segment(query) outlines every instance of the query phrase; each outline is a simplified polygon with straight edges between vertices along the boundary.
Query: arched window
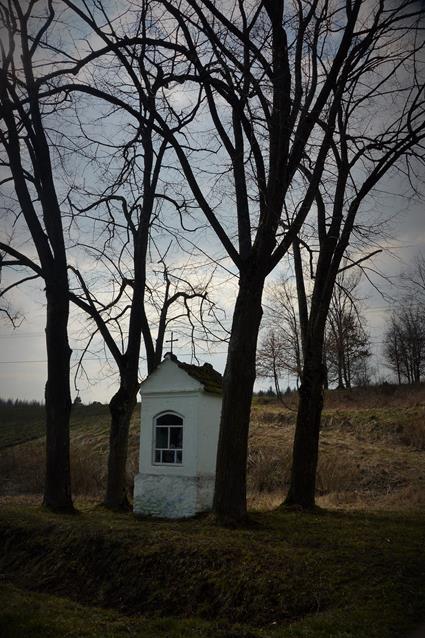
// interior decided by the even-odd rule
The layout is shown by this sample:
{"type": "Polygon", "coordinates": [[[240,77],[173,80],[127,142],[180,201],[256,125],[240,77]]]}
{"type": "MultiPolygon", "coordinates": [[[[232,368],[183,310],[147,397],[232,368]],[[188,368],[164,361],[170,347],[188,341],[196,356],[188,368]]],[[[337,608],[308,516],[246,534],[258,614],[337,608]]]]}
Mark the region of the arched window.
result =
{"type": "Polygon", "coordinates": [[[153,462],[156,464],[182,464],[183,427],[183,419],[178,415],[171,413],[164,413],[155,418],[154,425],[154,441],[153,462]]]}

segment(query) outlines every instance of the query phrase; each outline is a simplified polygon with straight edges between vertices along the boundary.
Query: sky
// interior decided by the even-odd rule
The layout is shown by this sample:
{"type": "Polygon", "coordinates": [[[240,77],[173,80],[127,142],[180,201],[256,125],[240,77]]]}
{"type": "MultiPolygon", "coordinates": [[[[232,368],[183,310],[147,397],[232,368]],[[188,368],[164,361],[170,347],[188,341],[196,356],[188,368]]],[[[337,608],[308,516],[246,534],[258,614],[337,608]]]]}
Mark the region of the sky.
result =
{"type": "MultiPolygon", "coordinates": [[[[377,204],[392,221],[387,230],[387,236],[380,243],[385,250],[368,264],[375,272],[367,271],[372,283],[363,278],[361,293],[364,300],[364,311],[375,354],[375,360],[380,375],[388,377],[390,373],[383,365],[381,353],[385,329],[385,323],[391,313],[392,303],[391,298],[396,298],[400,275],[410,267],[416,254],[425,251],[425,227],[424,202],[418,198],[407,198],[407,184],[400,179],[381,185],[383,192],[377,204]],[[378,271],[384,274],[385,278],[378,276],[378,271]]],[[[43,400],[46,368],[44,340],[45,305],[42,285],[37,282],[15,290],[12,300],[14,306],[24,318],[15,330],[2,316],[0,326],[0,397],[43,400]]],[[[116,388],[116,377],[114,364],[108,365],[106,359],[93,348],[94,352],[86,355],[85,364],[88,379],[80,378],[72,386],[73,397],[79,394],[84,403],[95,401],[108,402],[116,388]]],[[[215,283],[215,293],[226,313],[226,325],[230,327],[231,313],[237,289],[236,280],[231,280],[226,272],[218,271],[215,283]]],[[[71,347],[73,351],[73,374],[76,369],[84,322],[72,312],[70,331],[71,347]]],[[[226,355],[225,343],[216,345],[210,352],[199,355],[199,363],[210,362],[220,373],[224,370],[226,355]]],[[[175,354],[183,360],[191,360],[191,348],[181,335],[175,346],[175,354]]],[[[267,387],[267,380],[259,380],[256,387],[267,387]]],[[[280,276],[281,268],[277,267],[271,278],[280,276]]],[[[141,377],[145,374],[144,365],[141,359],[141,377]]],[[[288,383],[293,385],[293,381],[288,377],[288,383]]],[[[203,344],[200,344],[199,351],[203,351],[203,344]]],[[[210,235],[205,241],[212,242],[210,235]]]]}
{"type": "MultiPolygon", "coordinates": [[[[403,198],[395,196],[393,210],[397,217],[393,224],[392,235],[386,241],[388,249],[374,259],[370,266],[386,275],[388,281],[372,272],[368,273],[374,286],[363,277],[361,288],[365,315],[374,353],[373,365],[378,367],[377,381],[381,378],[392,379],[391,373],[384,365],[382,354],[385,326],[393,305],[391,298],[397,298],[400,274],[407,271],[412,265],[415,255],[425,251],[425,204],[417,199],[406,204],[403,198]]],[[[14,302],[24,316],[21,325],[14,330],[5,320],[0,325],[0,397],[43,400],[46,369],[44,338],[45,309],[42,288],[28,285],[15,292],[14,302]]],[[[116,387],[116,376],[113,361],[109,367],[98,356],[88,355],[85,366],[92,383],[82,380],[78,381],[79,394],[84,403],[95,401],[106,402],[110,399],[116,387]]],[[[217,344],[213,352],[199,356],[199,363],[209,362],[220,372],[224,371],[226,356],[225,344],[217,344]]],[[[230,315],[230,310],[234,301],[236,288],[224,277],[218,286],[230,315]]],[[[174,344],[174,352],[182,361],[191,361],[191,352],[187,344],[183,344],[179,341],[174,344]]],[[[74,372],[77,350],[80,346],[76,332],[71,329],[71,346],[74,351],[74,372]]],[[[270,383],[266,380],[257,380],[256,388],[267,388],[270,383]]],[[[73,382],[71,392],[74,399],[78,393],[73,382]]],[[[282,382],[294,386],[293,380],[289,377],[282,382]]],[[[141,375],[144,375],[144,364],[141,360],[141,375]]],[[[281,271],[278,266],[274,274],[278,276],[281,271]]],[[[167,339],[171,336],[168,332],[167,339]]]]}

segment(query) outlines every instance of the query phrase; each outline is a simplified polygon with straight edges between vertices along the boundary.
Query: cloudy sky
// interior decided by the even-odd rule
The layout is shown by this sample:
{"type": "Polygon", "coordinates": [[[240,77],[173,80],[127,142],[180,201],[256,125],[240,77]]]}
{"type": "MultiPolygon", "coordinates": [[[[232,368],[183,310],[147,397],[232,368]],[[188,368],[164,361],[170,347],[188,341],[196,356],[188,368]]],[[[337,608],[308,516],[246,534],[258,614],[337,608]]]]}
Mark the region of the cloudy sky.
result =
{"type": "MultiPolygon", "coordinates": [[[[386,320],[391,312],[392,304],[391,298],[397,298],[400,274],[408,270],[417,254],[425,251],[425,216],[424,203],[417,198],[408,200],[395,194],[393,198],[393,211],[397,216],[392,223],[391,236],[383,242],[384,252],[373,259],[370,265],[372,270],[368,272],[374,287],[364,277],[362,285],[365,313],[375,355],[375,363],[379,368],[380,375],[390,377],[389,371],[385,368],[381,354],[386,320]],[[373,270],[382,272],[388,279],[381,278],[373,270]]],[[[23,322],[15,330],[4,319],[0,325],[0,396],[6,398],[43,399],[46,372],[44,333],[45,310],[42,287],[27,285],[14,293],[14,306],[23,314],[23,322]]],[[[84,402],[99,401],[105,402],[109,400],[116,386],[113,361],[109,367],[105,360],[94,354],[86,357],[85,367],[92,384],[81,378],[77,383],[81,390],[80,395],[84,402]]],[[[228,322],[236,288],[228,278],[223,275],[217,285],[228,312],[228,322]]],[[[225,344],[217,344],[212,353],[199,355],[201,362],[210,361],[219,371],[223,371],[225,363],[225,344]]],[[[177,356],[183,360],[191,361],[191,350],[181,337],[174,347],[177,356]]],[[[71,331],[71,345],[74,350],[74,364],[81,345],[78,339],[78,329],[71,331]]],[[[260,381],[256,387],[267,387],[267,381],[260,381]]],[[[141,375],[145,372],[141,359],[141,375]]],[[[73,397],[77,392],[73,386],[73,397]]],[[[277,267],[275,274],[281,272],[277,267]]]]}
{"type": "MultiPolygon", "coordinates": [[[[365,313],[379,371],[384,376],[390,374],[383,365],[381,354],[386,320],[391,312],[392,298],[396,298],[401,273],[409,269],[416,255],[425,251],[425,226],[424,203],[419,197],[409,198],[407,185],[400,179],[379,186],[383,191],[376,202],[380,215],[392,220],[386,230],[386,237],[378,242],[384,250],[367,265],[371,269],[366,271],[371,280],[364,279],[362,285],[365,313]],[[378,272],[386,276],[381,278],[378,272]]],[[[13,306],[22,316],[20,326],[14,329],[4,317],[0,317],[0,396],[42,400],[46,374],[44,337],[45,306],[43,288],[39,282],[15,290],[11,299],[13,306]]],[[[80,377],[77,384],[83,402],[109,400],[116,386],[116,380],[114,364],[109,365],[97,348],[93,347],[84,360],[88,380],[80,377]]],[[[215,283],[215,294],[226,314],[225,324],[229,327],[237,284],[235,280],[231,280],[226,272],[217,271],[215,283]]],[[[82,347],[81,336],[83,332],[81,319],[72,312],[70,334],[73,353],[74,371],[82,347]]],[[[220,371],[224,369],[226,353],[224,344],[217,344],[212,351],[202,354],[204,347],[201,343],[198,349],[200,362],[209,361],[220,371]]],[[[191,348],[187,341],[181,335],[175,347],[175,352],[182,360],[191,360],[191,348]]],[[[273,275],[278,277],[280,272],[279,266],[273,275]]],[[[141,375],[144,375],[144,366],[141,360],[141,375]]],[[[258,386],[266,386],[267,382],[260,382],[258,386]]],[[[77,395],[77,389],[73,387],[73,396],[77,395]]],[[[180,97],[176,91],[176,100],[180,97]]],[[[418,176],[422,182],[424,176],[418,176]]]]}

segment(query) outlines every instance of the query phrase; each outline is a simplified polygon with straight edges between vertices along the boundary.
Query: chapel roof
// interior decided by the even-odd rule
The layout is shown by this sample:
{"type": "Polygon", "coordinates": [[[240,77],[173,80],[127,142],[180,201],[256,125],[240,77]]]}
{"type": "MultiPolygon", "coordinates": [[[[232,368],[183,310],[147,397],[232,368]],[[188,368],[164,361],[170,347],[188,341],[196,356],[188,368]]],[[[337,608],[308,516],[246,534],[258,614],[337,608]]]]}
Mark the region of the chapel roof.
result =
{"type": "Polygon", "coordinates": [[[213,368],[211,364],[205,362],[202,366],[198,366],[179,361],[175,355],[171,353],[166,353],[165,357],[174,361],[180,369],[184,370],[188,375],[202,384],[205,390],[205,391],[216,394],[222,394],[222,387],[223,379],[221,374],[213,368]]]}

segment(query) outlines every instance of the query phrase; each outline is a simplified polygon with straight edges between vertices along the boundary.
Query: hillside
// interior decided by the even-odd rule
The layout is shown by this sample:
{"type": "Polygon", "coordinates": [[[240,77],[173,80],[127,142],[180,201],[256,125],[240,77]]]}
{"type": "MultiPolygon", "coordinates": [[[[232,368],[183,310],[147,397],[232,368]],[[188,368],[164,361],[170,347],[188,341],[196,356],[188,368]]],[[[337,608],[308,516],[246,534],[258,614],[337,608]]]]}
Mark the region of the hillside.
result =
{"type": "MultiPolygon", "coordinates": [[[[358,390],[353,392],[335,391],[328,393],[322,420],[317,485],[320,503],[327,507],[341,506],[392,509],[419,509],[425,507],[425,406],[424,387],[412,391],[407,388],[384,388],[384,393],[379,389],[358,390]]],[[[250,486],[255,499],[271,506],[276,505],[288,486],[295,415],[290,409],[275,404],[255,405],[253,409],[250,436],[250,455],[249,468],[250,486]]]]}
{"type": "MultiPolygon", "coordinates": [[[[4,638],[110,637],[163,638],[409,638],[409,632],[425,620],[425,556],[423,550],[425,543],[425,387],[414,388],[385,387],[327,394],[321,439],[318,479],[318,502],[321,507],[315,514],[292,513],[276,507],[282,502],[288,482],[297,395],[285,396],[286,406],[265,398],[256,398],[252,410],[248,472],[250,519],[248,527],[233,530],[218,528],[209,516],[186,521],[137,520],[131,515],[110,514],[99,507],[105,481],[109,418],[107,406],[79,406],[73,411],[71,431],[73,490],[79,512],[78,516],[56,516],[40,509],[44,460],[43,413],[39,407],[5,408],[0,409],[0,548],[0,625],[4,638]]],[[[135,411],[131,429],[128,479],[130,491],[137,467],[139,412],[135,411]]]]}
{"type": "MultiPolygon", "coordinates": [[[[410,388],[384,385],[380,387],[345,391],[327,391],[323,420],[318,477],[319,503],[327,507],[357,507],[392,509],[416,509],[425,506],[425,386],[410,388]]],[[[252,410],[248,478],[251,508],[269,509],[280,503],[288,484],[296,402],[296,394],[285,396],[285,406],[264,398],[256,398],[252,410]]],[[[43,408],[25,407],[19,408],[0,408],[0,496],[40,494],[42,490],[44,459],[43,408]]],[[[100,499],[105,481],[109,418],[107,406],[94,405],[74,407],[71,423],[71,435],[73,490],[76,496],[100,499]]],[[[139,408],[135,410],[131,428],[128,473],[129,489],[137,469],[138,449],[139,408]]]]}
{"type": "Polygon", "coordinates": [[[425,593],[422,586],[425,572],[424,539],[425,515],[370,514],[334,512],[308,514],[280,511],[251,515],[251,524],[243,529],[218,529],[208,517],[185,521],[137,521],[130,515],[111,514],[96,508],[83,506],[78,516],[53,516],[34,507],[8,506],[0,514],[0,545],[2,549],[0,600],[0,623],[4,638],[27,636],[34,638],[65,636],[69,638],[130,636],[142,638],[397,638],[405,636],[425,618],[425,593]]]}

